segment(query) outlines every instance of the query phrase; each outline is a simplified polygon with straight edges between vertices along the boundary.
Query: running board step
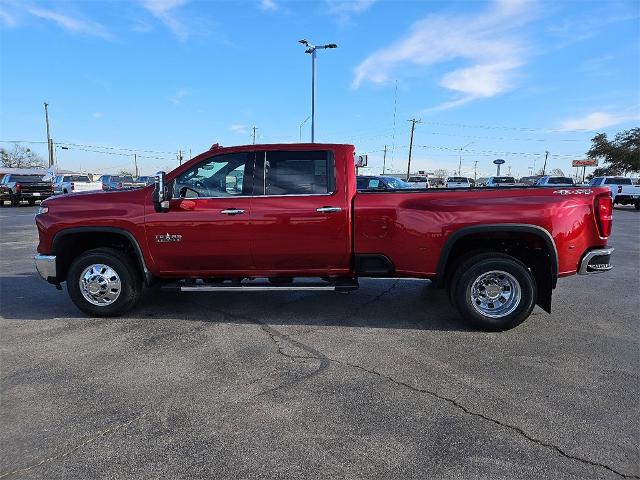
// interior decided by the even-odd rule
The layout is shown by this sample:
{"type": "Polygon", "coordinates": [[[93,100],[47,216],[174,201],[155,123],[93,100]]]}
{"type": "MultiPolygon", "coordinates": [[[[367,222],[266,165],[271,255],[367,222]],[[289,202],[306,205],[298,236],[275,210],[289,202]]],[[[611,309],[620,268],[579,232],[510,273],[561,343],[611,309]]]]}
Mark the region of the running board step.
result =
{"type": "Polygon", "coordinates": [[[180,291],[203,292],[238,291],[312,291],[335,291],[342,292],[356,290],[359,286],[357,281],[321,282],[293,282],[285,283],[255,282],[251,281],[243,282],[208,283],[200,281],[193,282],[179,282],[175,284],[166,285],[162,288],[169,289],[179,289],[180,291]]]}

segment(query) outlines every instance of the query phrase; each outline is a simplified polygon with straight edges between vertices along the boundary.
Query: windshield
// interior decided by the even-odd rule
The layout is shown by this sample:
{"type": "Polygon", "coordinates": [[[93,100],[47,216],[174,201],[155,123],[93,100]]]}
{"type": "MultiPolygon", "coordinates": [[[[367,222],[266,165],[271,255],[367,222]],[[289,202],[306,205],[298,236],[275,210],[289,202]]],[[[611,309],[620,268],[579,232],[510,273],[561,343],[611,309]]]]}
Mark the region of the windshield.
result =
{"type": "Polygon", "coordinates": [[[88,176],[84,175],[65,175],[63,179],[64,182],[90,182],[90,180],[88,176]]]}
{"type": "Polygon", "coordinates": [[[426,182],[428,181],[427,177],[421,177],[417,176],[419,177],[410,177],[408,180],[408,182],[426,182]]]}
{"type": "Polygon", "coordinates": [[[468,183],[468,179],[464,177],[449,177],[447,180],[448,183],[468,183]]]}
{"type": "Polygon", "coordinates": [[[501,184],[510,183],[515,183],[515,181],[514,177],[493,177],[493,183],[501,184]]]}
{"type": "Polygon", "coordinates": [[[550,177],[548,180],[548,184],[566,184],[573,185],[573,181],[571,178],[567,177],[550,177]]]}
{"type": "Polygon", "coordinates": [[[29,183],[33,183],[42,181],[42,177],[37,175],[11,175],[10,177],[10,181],[15,182],[29,183]]]}
{"type": "Polygon", "coordinates": [[[412,186],[406,182],[400,179],[393,177],[385,177],[385,181],[388,187],[389,187],[393,189],[408,189],[412,188],[412,186]]]}

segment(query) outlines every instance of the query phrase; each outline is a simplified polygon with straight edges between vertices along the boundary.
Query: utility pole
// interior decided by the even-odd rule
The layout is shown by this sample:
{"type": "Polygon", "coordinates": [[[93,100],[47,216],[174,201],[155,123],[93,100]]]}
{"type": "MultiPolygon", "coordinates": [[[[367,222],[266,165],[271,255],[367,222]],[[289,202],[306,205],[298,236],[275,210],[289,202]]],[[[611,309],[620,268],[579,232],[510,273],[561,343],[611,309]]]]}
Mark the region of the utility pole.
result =
{"type": "Polygon", "coordinates": [[[474,181],[477,180],[477,168],[478,160],[474,161],[474,181]]]}
{"type": "Polygon", "coordinates": [[[511,176],[511,167],[509,164],[508,169],[508,176],[511,176]]]}
{"type": "Polygon", "coordinates": [[[52,167],[54,163],[53,154],[53,143],[50,134],[50,130],[48,112],[48,103],[44,102],[45,115],[46,127],[47,136],[48,152],[48,161],[49,167],[52,167]]]}
{"type": "Polygon", "coordinates": [[[421,123],[421,121],[422,120],[413,118],[409,120],[406,121],[412,122],[410,140],[407,171],[407,180],[410,176],[411,160],[412,153],[412,149],[414,134],[415,127],[416,123],[421,123]]]}
{"type": "Polygon", "coordinates": [[[545,151],[545,157],[543,169],[542,175],[544,176],[546,173],[547,160],[549,155],[549,151],[545,151]]]}
{"type": "Polygon", "coordinates": [[[139,176],[138,166],[137,161],[137,153],[134,153],[134,159],[135,173],[135,177],[138,178],[139,176]]]}
{"type": "Polygon", "coordinates": [[[183,157],[182,150],[179,150],[177,156],[178,162],[179,160],[179,165],[182,165],[183,157]]]}
{"type": "Polygon", "coordinates": [[[382,172],[383,176],[385,174],[386,162],[387,149],[387,145],[385,143],[384,148],[383,165],[382,172]]]}
{"type": "Polygon", "coordinates": [[[252,129],[253,133],[252,134],[253,144],[257,143],[256,142],[256,133],[257,127],[254,126],[252,129]]]}

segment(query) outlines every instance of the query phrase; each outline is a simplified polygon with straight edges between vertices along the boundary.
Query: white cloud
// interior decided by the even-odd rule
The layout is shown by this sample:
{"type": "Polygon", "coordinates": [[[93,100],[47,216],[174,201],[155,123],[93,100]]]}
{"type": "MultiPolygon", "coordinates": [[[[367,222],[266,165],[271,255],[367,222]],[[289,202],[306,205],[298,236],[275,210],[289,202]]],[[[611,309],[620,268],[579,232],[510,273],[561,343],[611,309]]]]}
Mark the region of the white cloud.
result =
{"type": "Polygon", "coordinates": [[[104,115],[103,113],[98,111],[99,112],[95,112],[94,111],[93,116],[95,119],[99,119],[103,117],[104,115]]]}
{"type": "Polygon", "coordinates": [[[42,9],[40,8],[32,7],[28,8],[28,12],[37,17],[54,22],[60,27],[73,33],[95,36],[109,40],[114,37],[100,24],[85,19],[74,17],[51,10],[42,9]]]}
{"type": "Polygon", "coordinates": [[[171,30],[171,31],[179,40],[185,40],[188,38],[189,34],[187,27],[175,16],[174,10],[186,4],[189,0],[141,0],[142,6],[171,30]]]}
{"type": "Polygon", "coordinates": [[[246,125],[240,124],[233,124],[230,126],[230,130],[237,134],[248,135],[248,128],[246,125]]]}
{"type": "Polygon", "coordinates": [[[452,61],[469,63],[445,74],[438,83],[443,87],[457,93],[457,97],[434,108],[437,109],[452,108],[479,98],[486,98],[498,95],[513,87],[513,79],[518,68],[523,65],[527,49],[517,30],[534,17],[532,3],[522,0],[495,0],[488,11],[480,14],[431,15],[415,23],[403,38],[392,44],[373,53],[355,68],[352,86],[357,89],[364,83],[382,84],[402,74],[402,70],[412,66],[425,67],[452,61]]]}
{"type": "Polygon", "coordinates": [[[261,10],[266,11],[275,11],[279,9],[279,5],[277,4],[275,0],[260,0],[260,6],[261,10]]]}
{"type": "Polygon", "coordinates": [[[182,100],[190,93],[188,89],[184,88],[179,88],[173,96],[169,97],[169,101],[175,104],[176,105],[182,105],[182,100]]]}
{"type": "Polygon", "coordinates": [[[560,130],[568,131],[569,130],[581,130],[592,131],[623,123],[626,122],[640,119],[640,115],[637,114],[633,115],[619,113],[615,114],[604,112],[594,112],[585,116],[566,120],[561,123],[560,130]]]}
{"type": "Polygon", "coordinates": [[[6,26],[11,27],[15,26],[17,22],[16,22],[15,18],[5,11],[4,10],[0,10],[0,23],[4,24],[6,26]]]}
{"type": "Polygon", "coordinates": [[[327,13],[336,16],[339,20],[344,22],[349,21],[353,15],[360,14],[369,9],[376,0],[325,0],[327,7],[327,13]]]}

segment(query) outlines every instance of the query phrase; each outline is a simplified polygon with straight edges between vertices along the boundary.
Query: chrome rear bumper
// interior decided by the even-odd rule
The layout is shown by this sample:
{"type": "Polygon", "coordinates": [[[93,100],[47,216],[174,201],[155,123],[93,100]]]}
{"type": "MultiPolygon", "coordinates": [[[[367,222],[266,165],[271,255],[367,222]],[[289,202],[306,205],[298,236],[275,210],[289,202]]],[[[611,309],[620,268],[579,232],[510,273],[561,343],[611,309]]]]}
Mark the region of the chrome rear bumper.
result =
{"type": "Polygon", "coordinates": [[[614,250],[612,247],[591,250],[586,253],[580,263],[578,274],[582,275],[606,272],[612,269],[611,256],[614,250]]]}
{"type": "Polygon", "coordinates": [[[38,272],[43,279],[51,283],[55,283],[56,278],[57,274],[56,265],[56,256],[38,254],[34,256],[35,265],[38,272]]]}

